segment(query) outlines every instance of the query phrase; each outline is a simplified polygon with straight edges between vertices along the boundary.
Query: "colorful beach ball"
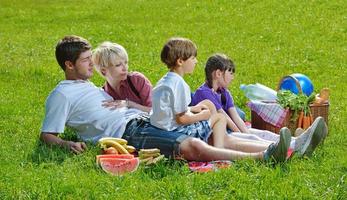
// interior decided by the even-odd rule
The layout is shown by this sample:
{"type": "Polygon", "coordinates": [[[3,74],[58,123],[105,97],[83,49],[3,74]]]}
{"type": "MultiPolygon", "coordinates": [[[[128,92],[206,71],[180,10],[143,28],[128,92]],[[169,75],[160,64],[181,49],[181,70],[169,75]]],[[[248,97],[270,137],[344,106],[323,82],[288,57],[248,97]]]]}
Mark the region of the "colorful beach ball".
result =
{"type": "MultiPolygon", "coordinates": [[[[308,96],[311,95],[314,89],[312,82],[306,75],[298,73],[297,73],[290,75],[298,80],[302,90],[302,92],[308,96]]],[[[294,93],[297,94],[299,93],[299,90],[296,85],[295,80],[289,77],[287,77],[283,79],[280,84],[280,90],[289,90],[294,93]]]]}

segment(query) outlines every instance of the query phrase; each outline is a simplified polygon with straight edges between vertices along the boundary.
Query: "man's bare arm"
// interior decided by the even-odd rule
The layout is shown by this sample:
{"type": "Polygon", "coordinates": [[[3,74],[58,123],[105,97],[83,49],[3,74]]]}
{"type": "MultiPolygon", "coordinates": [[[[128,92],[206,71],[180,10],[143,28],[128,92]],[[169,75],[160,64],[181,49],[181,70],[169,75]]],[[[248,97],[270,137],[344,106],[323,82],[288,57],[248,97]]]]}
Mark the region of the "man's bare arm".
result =
{"type": "Polygon", "coordinates": [[[77,154],[81,153],[88,148],[84,142],[79,142],[67,141],[57,137],[58,133],[54,133],[42,132],[41,133],[40,139],[45,143],[50,145],[54,145],[61,146],[59,147],[70,149],[68,150],[72,151],[77,154]]]}

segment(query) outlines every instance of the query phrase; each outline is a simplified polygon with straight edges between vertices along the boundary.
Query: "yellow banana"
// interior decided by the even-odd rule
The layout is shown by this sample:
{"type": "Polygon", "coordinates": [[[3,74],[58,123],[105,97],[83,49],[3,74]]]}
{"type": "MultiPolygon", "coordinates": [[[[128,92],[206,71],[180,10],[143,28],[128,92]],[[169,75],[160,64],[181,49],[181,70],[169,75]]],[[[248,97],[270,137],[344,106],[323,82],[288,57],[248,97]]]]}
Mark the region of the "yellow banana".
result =
{"type": "Polygon", "coordinates": [[[165,156],[163,155],[161,155],[152,159],[149,159],[146,163],[146,165],[154,164],[163,159],[164,159],[165,156]]]}
{"type": "Polygon", "coordinates": [[[135,147],[134,147],[130,145],[123,145],[124,148],[130,153],[132,153],[136,151],[135,147]]]}
{"type": "Polygon", "coordinates": [[[105,141],[101,142],[103,143],[99,143],[103,146],[106,145],[106,147],[112,147],[116,148],[119,153],[124,154],[129,154],[129,153],[122,145],[115,141],[111,140],[107,140],[105,141]]]}
{"type": "Polygon", "coordinates": [[[140,158],[140,163],[148,164],[146,163],[150,161],[153,160],[153,157],[150,157],[146,158],[140,158]]]}
{"type": "Polygon", "coordinates": [[[156,148],[151,148],[153,149],[140,149],[140,153],[149,154],[156,153],[160,153],[160,149],[156,148]]]}
{"type": "Polygon", "coordinates": [[[121,138],[109,137],[106,137],[99,139],[98,143],[99,142],[100,144],[105,142],[108,141],[114,141],[122,145],[126,145],[127,144],[127,140],[121,138]]]}
{"type": "Polygon", "coordinates": [[[160,156],[160,153],[143,153],[139,152],[139,156],[142,160],[143,159],[150,157],[154,157],[153,158],[160,156]]]}

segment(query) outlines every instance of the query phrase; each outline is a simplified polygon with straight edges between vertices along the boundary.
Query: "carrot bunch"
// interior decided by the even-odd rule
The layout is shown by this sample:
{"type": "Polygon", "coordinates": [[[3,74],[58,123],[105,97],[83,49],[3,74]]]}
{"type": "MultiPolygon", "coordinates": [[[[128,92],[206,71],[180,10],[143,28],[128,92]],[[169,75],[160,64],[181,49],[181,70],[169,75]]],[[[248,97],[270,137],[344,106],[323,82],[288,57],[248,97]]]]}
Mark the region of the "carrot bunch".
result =
{"type": "MultiPolygon", "coordinates": [[[[304,130],[311,126],[311,125],[313,122],[313,118],[311,113],[310,112],[310,108],[309,106],[311,103],[316,104],[322,104],[328,102],[330,90],[327,88],[323,88],[320,92],[319,94],[312,96],[314,95],[311,95],[307,98],[302,98],[302,100],[300,104],[301,105],[296,107],[299,109],[300,109],[299,114],[297,121],[297,127],[300,128],[304,129],[304,130]]],[[[301,98],[299,97],[298,97],[299,99],[301,98]]],[[[300,100],[297,101],[300,102],[300,100]]]]}
{"type": "Polygon", "coordinates": [[[298,117],[297,126],[297,128],[301,128],[305,130],[309,127],[310,127],[313,122],[313,118],[311,113],[309,112],[300,111],[300,113],[298,117]]]}
{"type": "Polygon", "coordinates": [[[313,92],[309,97],[302,93],[297,94],[295,94],[290,91],[286,90],[281,90],[277,92],[278,99],[278,103],[284,108],[289,108],[293,113],[291,120],[294,124],[296,119],[297,121],[297,128],[307,129],[313,123],[313,119],[312,115],[310,111],[310,107],[309,105],[314,102],[316,96],[313,92]]]}

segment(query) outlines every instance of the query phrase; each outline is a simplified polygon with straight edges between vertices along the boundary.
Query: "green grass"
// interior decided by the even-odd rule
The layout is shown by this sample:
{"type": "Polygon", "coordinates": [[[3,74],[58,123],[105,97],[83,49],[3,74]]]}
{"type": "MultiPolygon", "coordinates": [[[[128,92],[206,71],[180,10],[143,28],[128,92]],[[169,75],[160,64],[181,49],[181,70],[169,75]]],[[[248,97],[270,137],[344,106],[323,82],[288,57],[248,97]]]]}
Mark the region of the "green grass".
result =
{"type": "MultiPolygon", "coordinates": [[[[347,199],[346,175],[347,171],[346,109],[347,57],[346,15],[347,5],[345,1],[235,1],[99,1],[17,1],[0,0],[0,154],[0,199],[105,199],[109,198],[150,199],[304,199],[347,199]],[[318,149],[311,159],[295,158],[283,166],[270,166],[249,160],[237,162],[232,168],[214,173],[200,174],[190,173],[185,163],[169,161],[151,168],[142,167],[134,173],[121,177],[113,177],[104,173],[95,166],[95,156],[98,152],[97,148],[89,145],[89,150],[81,155],[75,155],[60,149],[47,147],[38,142],[44,111],[45,98],[60,80],[64,79],[64,75],[55,61],[54,50],[56,42],[66,34],[76,34],[86,38],[95,46],[105,40],[109,40],[122,44],[129,52],[131,69],[141,71],[155,84],[166,71],[159,58],[161,48],[167,39],[173,36],[181,36],[191,38],[198,46],[198,65],[193,75],[185,77],[193,91],[204,81],[203,66],[208,56],[216,52],[223,52],[232,57],[237,66],[236,78],[231,87],[236,103],[249,112],[245,106],[246,99],[238,88],[241,83],[261,83],[275,89],[282,76],[298,72],[308,75],[312,79],[316,93],[323,87],[331,88],[331,97],[329,115],[329,134],[323,146],[318,149]]],[[[98,86],[104,82],[96,72],[92,80],[98,86]]]]}

